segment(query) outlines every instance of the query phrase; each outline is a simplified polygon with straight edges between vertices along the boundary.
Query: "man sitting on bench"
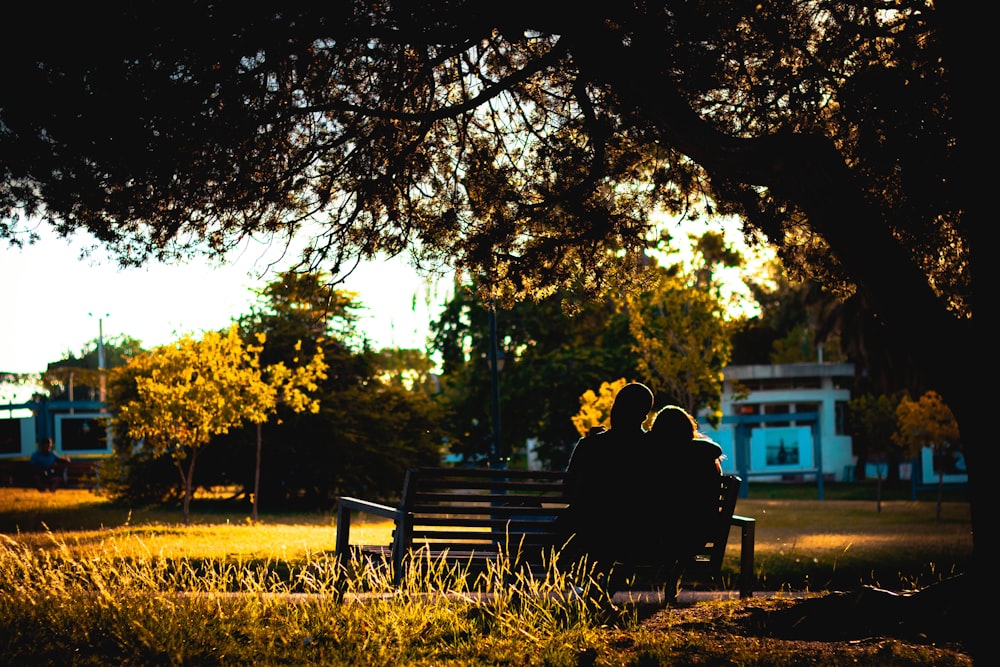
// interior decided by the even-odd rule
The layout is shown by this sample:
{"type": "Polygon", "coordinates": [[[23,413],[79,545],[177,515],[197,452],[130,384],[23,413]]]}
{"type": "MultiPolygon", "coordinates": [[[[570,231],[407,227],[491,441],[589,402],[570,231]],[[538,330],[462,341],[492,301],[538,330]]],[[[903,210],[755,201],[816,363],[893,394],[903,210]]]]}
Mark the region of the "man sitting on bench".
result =
{"type": "Polygon", "coordinates": [[[37,450],[31,454],[29,463],[32,469],[33,477],[36,486],[40,492],[48,491],[53,492],[58,488],[62,480],[62,470],[71,460],[67,457],[59,456],[52,451],[53,443],[52,438],[46,437],[41,440],[37,450]]]}

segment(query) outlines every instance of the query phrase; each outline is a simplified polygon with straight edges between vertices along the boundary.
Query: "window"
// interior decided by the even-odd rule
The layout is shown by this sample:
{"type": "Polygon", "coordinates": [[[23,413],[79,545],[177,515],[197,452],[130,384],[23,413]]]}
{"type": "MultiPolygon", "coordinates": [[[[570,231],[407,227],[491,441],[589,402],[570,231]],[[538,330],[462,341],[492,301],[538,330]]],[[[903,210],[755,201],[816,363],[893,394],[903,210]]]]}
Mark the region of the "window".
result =
{"type": "Polygon", "coordinates": [[[21,454],[21,433],[20,428],[22,421],[21,419],[2,419],[0,422],[0,454],[21,454]]]}
{"type": "Polygon", "coordinates": [[[849,435],[846,431],[846,423],[847,401],[836,401],[835,406],[835,433],[838,435],[849,435]]]}
{"type": "Polygon", "coordinates": [[[92,414],[78,414],[74,415],[56,415],[55,419],[57,436],[56,441],[57,449],[63,452],[111,453],[111,448],[108,436],[109,432],[109,419],[108,415],[92,414]]]}
{"type": "MultiPolygon", "coordinates": [[[[766,404],[764,407],[764,414],[769,415],[780,415],[789,414],[791,411],[791,406],[788,404],[766,404]]],[[[764,424],[768,427],[783,427],[791,425],[791,421],[787,419],[783,420],[769,420],[764,424]]]]}

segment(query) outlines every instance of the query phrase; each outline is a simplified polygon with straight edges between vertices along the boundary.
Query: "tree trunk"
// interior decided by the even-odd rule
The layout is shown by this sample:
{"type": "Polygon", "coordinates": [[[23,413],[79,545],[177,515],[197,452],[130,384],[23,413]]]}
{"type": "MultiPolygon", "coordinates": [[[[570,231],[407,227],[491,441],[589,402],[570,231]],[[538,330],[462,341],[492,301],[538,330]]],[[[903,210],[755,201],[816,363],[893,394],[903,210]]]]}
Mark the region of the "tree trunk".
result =
{"type": "Polygon", "coordinates": [[[195,449],[191,456],[190,463],[189,463],[186,475],[182,464],[179,460],[177,464],[183,483],[184,491],[182,504],[183,518],[184,525],[190,525],[190,505],[193,494],[193,476],[197,454],[197,449],[195,449]]]}
{"type": "Polygon", "coordinates": [[[942,516],[943,488],[943,483],[944,471],[943,467],[939,467],[938,476],[937,502],[936,513],[936,519],[940,520],[942,516]]]}
{"type": "Polygon", "coordinates": [[[877,490],[876,494],[877,498],[877,513],[881,513],[882,489],[882,479],[883,481],[881,463],[876,465],[877,475],[877,490]]]}
{"type": "Polygon", "coordinates": [[[252,499],[252,512],[251,517],[252,523],[256,524],[258,520],[259,484],[260,478],[261,458],[262,450],[262,424],[258,422],[256,426],[257,443],[256,450],[256,458],[252,499]]]}
{"type": "Polygon", "coordinates": [[[182,497],[182,505],[183,521],[185,525],[189,525],[189,504],[190,486],[183,465],[181,461],[177,461],[176,464],[182,483],[183,494],[182,497]]]}
{"type": "Polygon", "coordinates": [[[868,461],[867,452],[857,453],[857,461],[855,468],[854,477],[855,481],[864,481],[867,477],[867,471],[866,469],[868,461]]]}
{"type": "Polygon", "coordinates": [[[900,453],[894,450],[890,450],[887,454],[888,466],[886,473],[886,481],[891,483],[900,481],[900,453]]]}

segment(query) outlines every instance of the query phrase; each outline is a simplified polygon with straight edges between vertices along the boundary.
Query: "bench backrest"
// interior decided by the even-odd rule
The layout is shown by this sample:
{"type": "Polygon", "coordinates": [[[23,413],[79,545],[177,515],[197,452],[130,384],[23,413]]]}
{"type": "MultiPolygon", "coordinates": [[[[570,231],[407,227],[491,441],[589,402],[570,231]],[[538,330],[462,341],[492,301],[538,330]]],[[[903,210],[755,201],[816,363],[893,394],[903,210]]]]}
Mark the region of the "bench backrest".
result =
{"type": "Polygon", "coordinates": [[[718,571],[725,553],[731,528],[731,519],[734,513],[739,496],[741,480],[738,476],[726,475],[721,477],[721,484],[717,501],[718,516],[719,520],[713,525],[713,529],[705,543],[695,554],[693,561],[686,566],[688,570],[718,571]]]}
{"type": "Polygon", "coordinates": [[[504,470],[472,468],[414,468],[406,472],[400,508],[402,518],[395,539],[402,540],[403,547],[415,550],[425,546],[436,553],[446,549],[457,557],[472,552],[482,555],[503,552],[515,554],[524,549],[551,547],[558,538],[554,521],[567,507],[563,471],[504,470]]]}

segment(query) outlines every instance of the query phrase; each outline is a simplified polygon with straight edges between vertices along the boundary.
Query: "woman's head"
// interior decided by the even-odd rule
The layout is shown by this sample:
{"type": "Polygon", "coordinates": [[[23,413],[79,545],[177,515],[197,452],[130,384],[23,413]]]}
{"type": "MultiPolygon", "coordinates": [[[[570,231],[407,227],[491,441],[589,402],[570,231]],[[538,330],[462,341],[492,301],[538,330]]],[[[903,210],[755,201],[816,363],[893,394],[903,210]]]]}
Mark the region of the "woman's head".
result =
{"type": "Polygon", "coordinates": [[[656,434],[667,440],[685,441],[693,439],[697,432],[697,420],[681,407],[674,405],[668,405],[657,412],[651,430],[656,434]]]}

